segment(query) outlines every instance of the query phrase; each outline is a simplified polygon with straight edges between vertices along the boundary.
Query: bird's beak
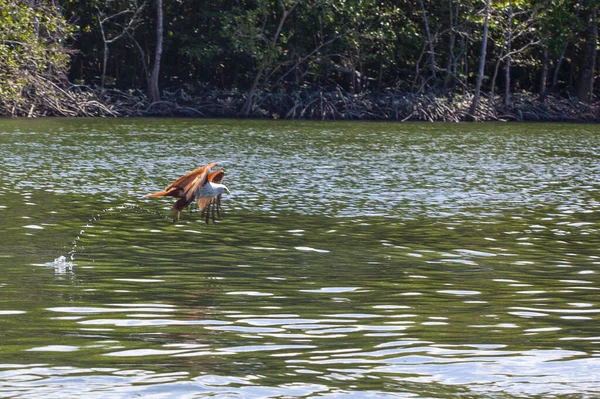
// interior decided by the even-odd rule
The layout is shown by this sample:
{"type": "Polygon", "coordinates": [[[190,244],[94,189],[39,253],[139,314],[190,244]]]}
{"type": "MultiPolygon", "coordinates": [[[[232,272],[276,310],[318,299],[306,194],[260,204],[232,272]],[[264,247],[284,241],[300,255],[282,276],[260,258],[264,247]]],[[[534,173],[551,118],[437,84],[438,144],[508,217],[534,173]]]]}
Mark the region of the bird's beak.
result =
{"type": "Polygon", "coordinates": [[[231,195],[230,191],[226,186],[225,189],[228,195],[231,195]]]}

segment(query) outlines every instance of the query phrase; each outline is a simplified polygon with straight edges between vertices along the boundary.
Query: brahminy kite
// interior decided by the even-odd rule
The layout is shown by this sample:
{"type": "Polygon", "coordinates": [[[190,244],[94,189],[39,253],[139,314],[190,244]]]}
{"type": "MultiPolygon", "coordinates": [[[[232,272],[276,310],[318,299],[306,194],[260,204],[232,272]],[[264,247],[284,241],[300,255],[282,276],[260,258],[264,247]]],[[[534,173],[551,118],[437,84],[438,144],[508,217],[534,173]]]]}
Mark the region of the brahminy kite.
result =
{"type": "Polygon", "coordinates": [[[144,198],[170,196],[178,199],[173,206],[173,211],[177,212],[176,220],[178,221],[180,213],[184,208],[196,201],[200,210],[205,217],[206,223],[208,223],[210,216],[215,223],[215,211],[220,218],[221,195],[225,192],[230,193],[229,189],[221,183],[225,172],[221,169],[208,173],[217,164],[213,162],[196,169],[177,179],[169,185],[162,191],[145,195],[144,198]]]}

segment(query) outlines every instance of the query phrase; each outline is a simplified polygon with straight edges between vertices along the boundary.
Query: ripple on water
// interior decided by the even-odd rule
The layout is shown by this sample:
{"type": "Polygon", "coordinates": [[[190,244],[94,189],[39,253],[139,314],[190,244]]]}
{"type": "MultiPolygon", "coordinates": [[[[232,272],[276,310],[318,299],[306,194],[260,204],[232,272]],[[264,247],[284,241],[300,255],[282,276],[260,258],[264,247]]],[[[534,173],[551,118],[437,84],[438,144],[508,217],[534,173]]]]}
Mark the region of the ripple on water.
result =
{"type": "Polygon", "coordinates": [[[79,350],[80,348],[78,347],[66,345],[47,345],[49,346],[38,347],[26,349],[26,351],[49,352],[71,352],[79,350]]]}
{"type": "Polygon", "coordinates": [[[453,295],[458,296],[479,295],[482,293],[480,291],[468,290],[439,290],[438,293],[453,295]]]}
{"type": "Polygon", "coordinates": [[[90,307],[56,307],[46,308],[46,310],[54,312],[63,313],[86,314],[111,313],[117,312],[118,313],[143,312],[168,313],[179,311],[173,305],[167,304],[160,304],[144,303],[136,304],[130,303],[132,304],[112,304],[102,307],[98,306],[90,307]]]}
{"type": "Polygon", "coordinates": [[[317,293],[343,293],[354,292],[360,290],[360,287],[321,287],[323,288],[315,289],[305,289],[299,290],[300,292],[317,293]]]}
{"type": "Polygon", "coordinates": [[[320,249],[304,246],[299,246],[294,248],[298,250],[299,251],[310,252],[325,253],[329,253],[330,251],[322,249],[320,249]]]}

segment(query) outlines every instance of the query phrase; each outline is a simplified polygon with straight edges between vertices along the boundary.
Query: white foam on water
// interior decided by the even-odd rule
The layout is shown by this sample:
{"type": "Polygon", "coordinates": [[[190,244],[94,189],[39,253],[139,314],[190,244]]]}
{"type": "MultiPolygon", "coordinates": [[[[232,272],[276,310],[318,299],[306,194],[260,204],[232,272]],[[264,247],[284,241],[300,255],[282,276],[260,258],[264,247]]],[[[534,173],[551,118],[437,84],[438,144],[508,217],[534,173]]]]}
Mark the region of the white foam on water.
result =
{"type": "Polygon", "coordinates": [[[68,258],[62,255],[52,261],[53,262],[48,262],[43,265],[53,267],[55,271],[55,273],[60,274],[64,274],[72,272],[74,264],[72,261],[72,258],[68,258]]]}

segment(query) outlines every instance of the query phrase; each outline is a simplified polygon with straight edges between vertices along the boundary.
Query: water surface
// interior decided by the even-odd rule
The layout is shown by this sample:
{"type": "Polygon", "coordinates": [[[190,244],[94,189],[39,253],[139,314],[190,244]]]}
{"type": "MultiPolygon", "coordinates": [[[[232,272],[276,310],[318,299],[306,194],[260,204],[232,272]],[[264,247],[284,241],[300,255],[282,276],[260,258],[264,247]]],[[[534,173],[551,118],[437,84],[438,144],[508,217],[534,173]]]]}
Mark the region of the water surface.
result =
{"type": "Polygon", "coordinates": [[[600,390],[600,330],[599,226],[600,128],[594,125],[526,124],[421,124],[225,121],[159,119],[83,120],[0,120],[0,324],[0,395],[20,397],[229,397],[424,398],[595,397],[600,390]],[[207,226],[197,211],[185,212],[174,225],[169,200],[141,198],[144,194],[164,188],[171,180],[211,160],[227,171],[225,181],[233,194],[224,198],[222,221],[207,226]]]}

